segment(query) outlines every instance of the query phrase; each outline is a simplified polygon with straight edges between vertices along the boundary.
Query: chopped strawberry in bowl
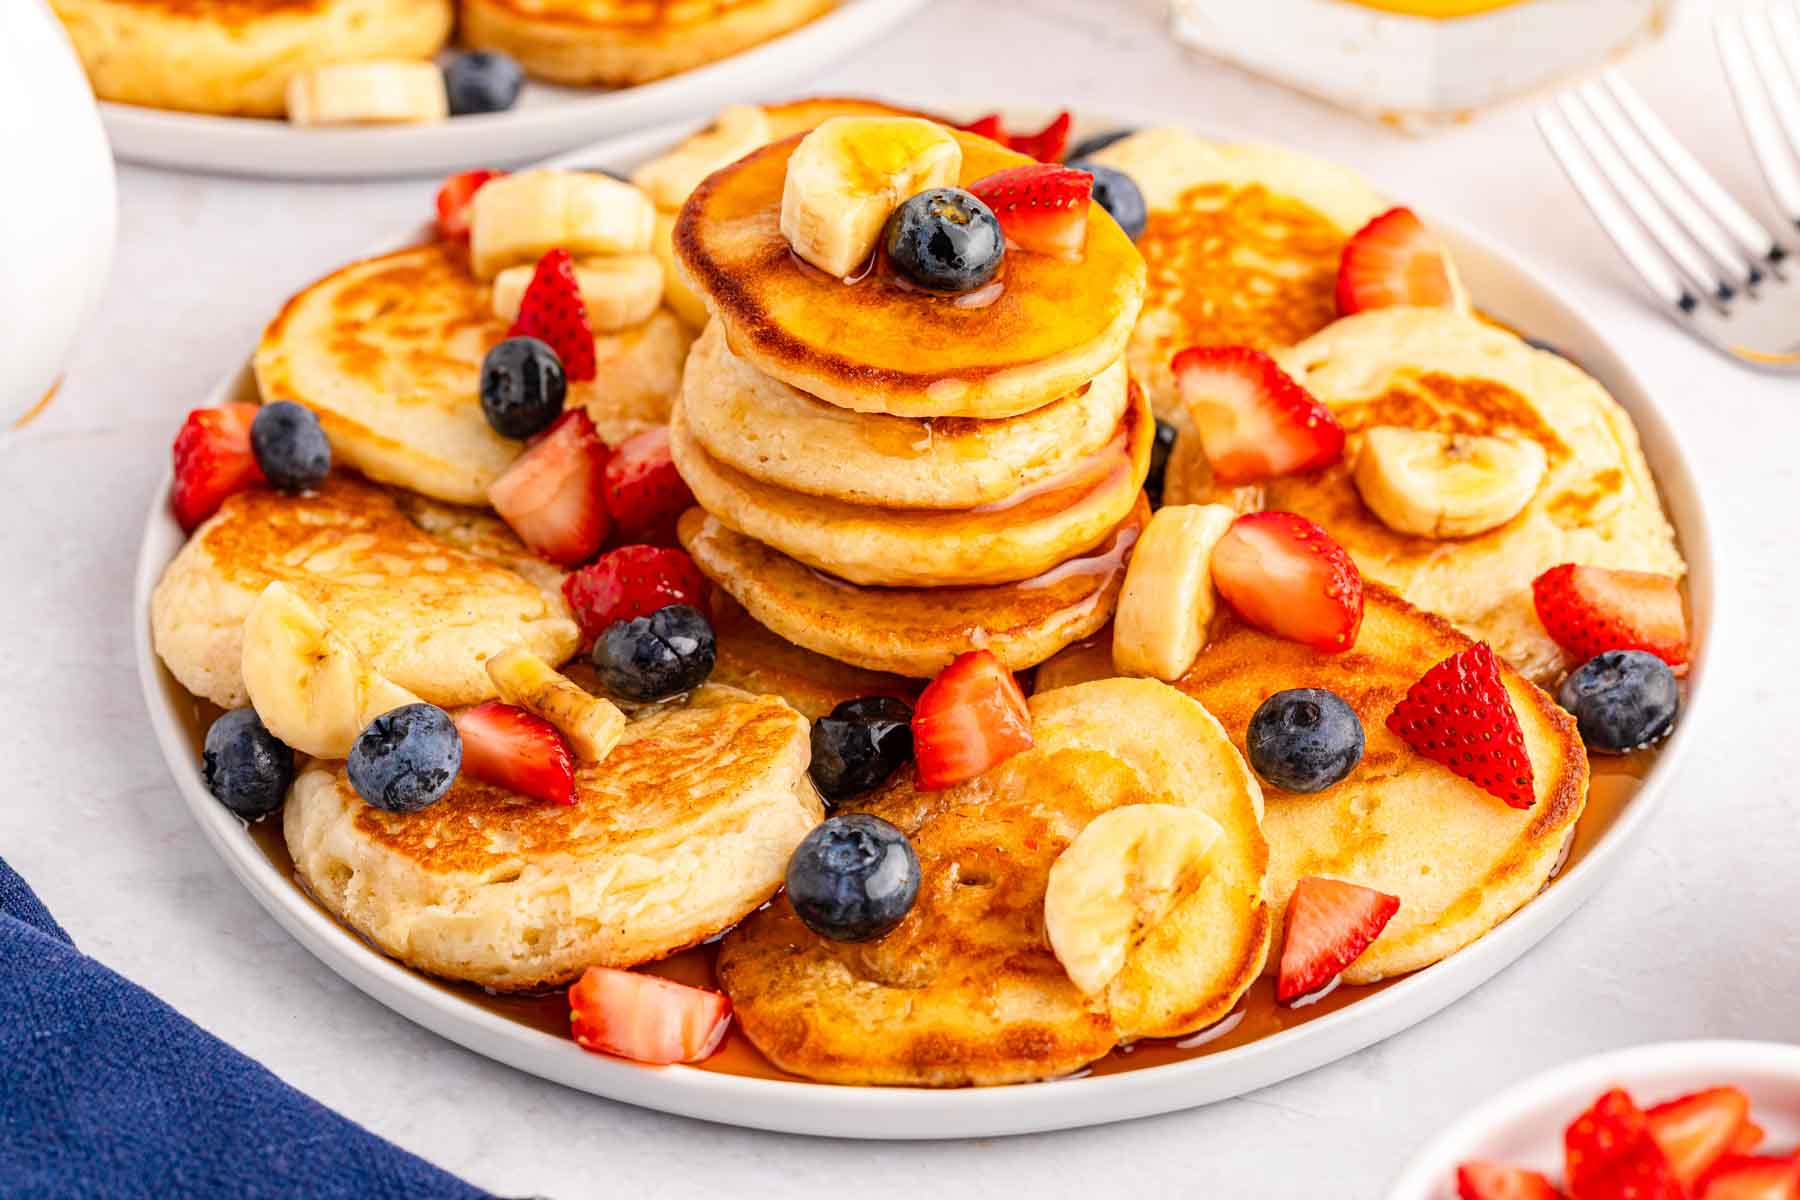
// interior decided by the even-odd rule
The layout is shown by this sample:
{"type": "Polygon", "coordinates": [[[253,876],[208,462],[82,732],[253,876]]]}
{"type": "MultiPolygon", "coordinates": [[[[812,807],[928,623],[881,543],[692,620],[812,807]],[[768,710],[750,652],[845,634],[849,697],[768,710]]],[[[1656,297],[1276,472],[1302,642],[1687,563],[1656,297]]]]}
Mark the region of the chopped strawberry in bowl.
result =
{"type": "Polygon", "coordinates": [[[1291,512],[1261,512],[1238,517],[1212,550],[1212,580],[1218,592],[1246,622],[1275,636],[1307,645],[1326,653],[1341,653],[1353,648],[1363,618],[1363,585],[1361,575],[1345,551],[1318,525],[1291,512]]]}
{"type": "Polygon", "coordinates": [[[1328,409],[1289,376],[1265,353],[1243,346],[1195,347],[1177,353],[1171,365],[1185,409],[1192,419],[1216,482],[1230,486],[1323,468],[1341,461],[1346,433],[1328,409]]]}
{"type": "Polygon", "coordinates": [[[731,1000],[719,992],[693,987],[647,973],[593,966],[568,990],[572,1033],[577,1043],[589,1051],[656,1065],[695,1062],[711,1056],[729,1031],[732,1012],[731,1000]]]}
{"type": "Polygon", "coordinates": [[[1440,242],[1410,209],[1398,206],[1374,218],[1351,238],[1341,254],[1336,286],[1336,298],[1339,314],[1346,316],[1376,308],[1399,306],[1435,307],[1453,305],[1457,300],[1457,288],[1449,259],[1440,242]]]}
{"type": "Polygon", "coordinates": [[[915,707],[912,722],[915,761],[919,786],[932,790],[946,788],[975,777],[1033,745],[1030,715],[1022,689],[1013,675],[991,651],[981,650],[961,654],[923,690],[915,707]]]}
{"type": "Polygon", "coordinates": [[[584,409],[566,412],[528,447],[489,488],[490,504],[527,546],[540,555],[560,565],[572,567],[591,559],[600,549],[612,525],[604,495],[605,469],[611,454],[584,409]]]}

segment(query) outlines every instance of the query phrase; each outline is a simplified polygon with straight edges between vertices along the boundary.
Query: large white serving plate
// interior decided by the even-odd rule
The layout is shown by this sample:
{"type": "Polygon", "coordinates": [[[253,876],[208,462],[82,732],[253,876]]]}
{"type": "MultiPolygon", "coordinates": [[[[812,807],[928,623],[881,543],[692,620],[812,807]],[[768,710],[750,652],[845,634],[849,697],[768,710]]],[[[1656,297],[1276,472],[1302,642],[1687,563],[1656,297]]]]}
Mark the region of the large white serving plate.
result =
{"type": "MultiPolygon", "coordinates": [[[[149,513],[135,583],[136,655],[143,692],[164,757],[191,812],[232,870],[273,917],[333,970],[375,999],[454,1042],[525,1071],[615,1100],[730,1124],[812,1135],[890,1139],[985,1137],[1099,1124],[1196,1106],[1246,1093],[1337,1060],[1428,1018],[1488,980],[1554,929],[1595,891],[1658,809],[1687,746],[1695,708],[1709,700],[1707,657],[1716,596],[1711,547],[1701,496],[1674,437],[1642,382],[1588,321],[1557,297],[1554,288],[1494,245],[1433,216],[1428,220],[1446,239],[1474,298],[1493,317],[1561,347],[1595,374],[1633,415],[1690,566],[1689,589],[1698,662],[1689,678],[1688,712],[1639,791],[1604,836],[1546,891],[1472,947],[1344,1008],[1245,1046],[1188,1061],[1116,1074],[986,1089],[861,1089],[740,1077],[685,1067],[649,1068],[583,1051],[570,1040],[534,1030],[469,1003],[386,957],[322,912],[271,866],[242,823],[208,793],[178,707],[180,693],[152,653],[148,615],[150,592],[184,537],[163,502],[149,513]]],[[[563,156],[564,160],[617,170],[629,169],[675,136],[662,131],[563,156]]],[[[222,381],[208,403],[255,395],[248,369],[238,367],[222,381]]],[[[1077,137],[1113,126],[1091,117],[1078,125],[1077,137]]],[[[1030,128],[1046,114],[1018,113],[1015,127],[1030,128]]]]}
{"type": "Polygon", "coordinates": [[[372,178],[445,173],[478,166],[507,166],[534,160],[578,144],[659,126],[684,117],[707,115],[729,103],[789,95],[811,77],[920,9],[926,0],[843,0],[837,9],[797,30],[726,59],[657,82],[611,91],[528,82],[518,104],[508,112],[454,118],[432,125],[309,129],[278,120],[189,114],[114,103],[99,105],[115,155],[125,160],[152,165],[232,174],[318,179],[372,178]]]}

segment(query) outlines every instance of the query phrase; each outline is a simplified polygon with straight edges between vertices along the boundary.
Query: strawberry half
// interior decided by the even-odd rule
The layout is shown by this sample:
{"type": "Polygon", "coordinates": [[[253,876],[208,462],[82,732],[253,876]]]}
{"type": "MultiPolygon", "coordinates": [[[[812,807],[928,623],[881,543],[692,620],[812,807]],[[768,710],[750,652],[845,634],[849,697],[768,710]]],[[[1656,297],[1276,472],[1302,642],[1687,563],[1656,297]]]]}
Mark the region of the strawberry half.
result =
{"type": "Polygon", "coordinates": [[[1800,1196],[1800,1159],[1776,1157],[1729,1156],[1718,1163],[1700,1182],[1693,1194],[1696,1200],[1797,1200],[1800,1196]]]}
{"type": "Polygon", "coordinates": [[[1657,656],[1681,673],[1690,657],[1685,617],[1677,580],[1665,575],[1561,563],[1533,580],[1533,597],[1538,617],[1555,642],[1580,662],[1609,650],[1642,650],[1657,656]]]}
{"type": "Polygon", "coordinates": [[[1080,258],[1085,245],[1093,185],[1092,174],[1056,165],[1038,164],[1005,169],[975,182],[968,189],[995,213],[1009,242],[1021,250],[1069,259],[1080,258]]]}
{"type": "Polygon", "coordinates": [[[984,115],[967,124],[958,126],[959,130],[984,137],[1003,145],[1008,144],[1009,136],[1006,131],[1001,114],[995,112],[984,115]]]}
{"type": "Polygon", "coordinates": [[[1743,1090],[1733,1087],[1720,1087],[1703,1091],[1655,1106],[1647,1112],[1649,1129],[1682,1185],[1690,1187],[1717,1162],[1732,1150],[1748,1121],[1750,1102],[1743,1090]]]}
{"type": "Polygon", "coordinates": [[[447,178],[436,194],[437,230],[440,236],[447,239],[467,238],[470,229],[471,203],[475,193],[488,182],[501,176],[504,172],[487,169],[476,169],[456,174],[447,178]]]}
{"type": "Polygon", "coordinates": [[[190,532],[214,514],[228,497],[265,479],[251,446],[250,429],[260,406],[248,403],[231,403],[219,407],[193,410],[187,416],[173,443],[174,478],[171,505],[184,531],[190,532]]]}
{"type": "Polygon", "coordinates": [[[1515,808],[1530,809],[1535,803],[1533,772],[1516,713],[1502,679],[1498,662],[1488,644],[1480,643],[1438,662],[1417,681],[1387,717],[1386,726],[1418,754],[1444,766],[1515,808]]]}
{"type": "Polygon", "coordinates": [[[606,507],[622,536],[651,541],[647,535],[669,531],[680,514],[694,504],[694,497],[672,462],[669,428],[663,425],[630,437],[620,444],[606,465],[604,489],[606,507]]]}
{"type": "Polygon", "coordinates": [[[539,261],[522,299],[518,316],[508,332],[508,337],[523,336],[535,337],[549,345],[562,364],[566,378],[571,382],[593,380],[597,373],[595,342],[570,256],[566,250],[559,248],[547,252],[539,261]]]}
{"type": "Polygon", "coordinates": [[[1603,1095],[1565,1130],[1565,1185],[1574,1200],[1683,1200],[1685,1192],[1649,1131],[1647,1118],[1624,1090],[1615,1089],[1603,1095]]]}
{"type": "Polygon", "coordinates": [[[1285,1004],[1319,991],[1337,977],[1372,944],[1400,908],[1399,898],[1350,883],[1318,877],[1301,878],[1287,907],[1284,941],[1278,980],[1278,1001],[1285,1004]]]}
{"type": "Polygon", "coordinates": [[[730,1024],[732,1007],[729,999],[721,993],[680,984],[654,975],[596,966],[590,967],[568,991],[573,1038],[585,1049],[653,1064],[693,1063],[711,1055],[723,1040],[730,1024]]]}
{"type": "Polygon", "coordinates": [[[458,713],[454,720],[462,741],[462,771],[476,779],[541,801],[566,806],[575,804],[573,758],[564,737],[549,721],[523,709],[497,701],[488,701],[458,713]]]}
{"type": "Polygon", "coordinates": [[[1072,123],[1072,115],[1066,110],[1061,112],[1042,129],[1032,134],[1012,134],[1006,128],[1000,113],[990,113],[958,129],[983,136],[1044,163],[1056,163],[1061,161],[1065,152],[1072,123]]]}
{"type": "Polygon", "coordinates": [[[584,409],[574,409],[564,413],[541,437],[534,441],[488,489],[489,502],[520,538],[535,552],[563,566],[575,566],[595,556],[611,526],[603,495],[605,469],[609,453],[584,409]]]}
{"type": "Polygon", "coordinates": [[[1325,653],[1344,652],[1354,646],[1363,617],[1363,582],[1348,554],[1319,526],[1295,513],[1261,512],[1238,517],[1215,546],[1210,564],[1215,588],[1247,623],[1275,636],[1304,644],[1325,653]]]}
{"type": "Polygon", "coordinates": [[[1486,1162],[1471,1162],[1460,1165],[1457,1175],[1458,1200],[1562,1200],[1561,1195],[1546,1177],[1538,1172],[1486,1162]]]}
{"type": "Polygon", "coordinates": [[[680,549],[643,545],[629,545],[612,550],[566,577],[562,589],[586,638],[597,639],[614,623],[649,615],[671,604],[685,604],[706,612],[707,581],[687,554],[680,549]]]}
{"type": "Polygon", "coordinates": [[[1211,347],[1193,346],[1182,351],[1171,361],[1181,398],[1197,429],[1204,453],[1218,483],[1230,486],[1321,468],[1341,461],[1345,440],[1344,430],[1329,410],[1281,369],[1268,354],[1243,346],[1211,347]]]}
{"type": "Polygon", "coordinates": [[[1340,316],[1388,306],[1441,306],[1453,304],[1455,296],[1448,260],[1439,241],[1409,208],[1395,207],[1373,219],[1347,241],[1340,260],[1336,286],[1336,301],[1340,316]]]}
{"type": "Polygon", "coordinates": [[[960,655],[924,689],[916,703],[912,726],[918,785],[926,790],[938,790],[970,779],[1034,745],[1029,711],[1018,681],[990,650],[977,650],[960,655]]]}
{"type": "Polygon", "coordinates": [[[1766,1139],[1766,1131],[1752,1120],[1747,1119],[1736,1134],[1728,1152],[1732,1155],[1745,1156],[1752,1154],[1766,1139]]]}

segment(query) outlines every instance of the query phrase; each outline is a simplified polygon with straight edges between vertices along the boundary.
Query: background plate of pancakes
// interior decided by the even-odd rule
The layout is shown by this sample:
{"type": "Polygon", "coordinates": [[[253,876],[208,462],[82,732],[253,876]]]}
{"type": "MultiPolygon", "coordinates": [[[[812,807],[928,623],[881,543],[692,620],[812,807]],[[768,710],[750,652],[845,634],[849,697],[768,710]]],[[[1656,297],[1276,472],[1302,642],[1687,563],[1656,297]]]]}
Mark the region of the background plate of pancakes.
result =
{"type": "MultiPolygon", "coordinates": [[[[384,1005],[463,1047],[564,1085],[635,1105],[728,1124],[808,1135],[889,1139],[988,1137],[1087,1126],[1173,1111],[1241,1095],[1333,1062],[1417,1024],[1483,984],[1551,932],[1594,892],[1660,805],[1678,761],[1687,749],[1694,705],[1708,702],[1710,671],[1703,651],[1687,679],[1687,715],[1661,749],[1643,785],[1597,842],[1536,898],[1466,949],[1337,1009],[1262,1039],[1182,1061],[1037,1083],[951,1090],[838,1086],[734,1075],[682,1066],[653,1068],[584,1051],[572,1040],[498,1015],[390,959],[329,916],[271,864],[243,823],[215,800],[204,784],[189,725],[192,700],[164,669],[151,646],[150,592],[185,540],[166,503],[167,477],[148,518],[135,579],[136,653],[142,690],[165,760],[194,817],[234,873],[277,921],[333,971],[384,1005]]],[[[1702,649],[1711,646],[1717,582],[1702,497],[1673,434],[1642,381],[1584,317],[1559,298],[1553,286],[1491,243],[1432,213],[1423,216],[1444,240],[1477,306],[1496,320],[1557,345],[1600,381],[1633,418],[1687,561],[1693,638],[1702,649]]],[[[627,171],[679,141],[685,128],[639,134],[562,156],[549,164],[627,171]]],[[[231,370],[204,404],[256,398],[255,382],[246,364],[231,370]]],[[[1076,119],[1075,138],[1130,124],[1152,124],[1090,115],[1076,119]]],[[[1004,118],[1015,128],[1036,128],[1052,114],[1007,108],[1004,118]]]]}

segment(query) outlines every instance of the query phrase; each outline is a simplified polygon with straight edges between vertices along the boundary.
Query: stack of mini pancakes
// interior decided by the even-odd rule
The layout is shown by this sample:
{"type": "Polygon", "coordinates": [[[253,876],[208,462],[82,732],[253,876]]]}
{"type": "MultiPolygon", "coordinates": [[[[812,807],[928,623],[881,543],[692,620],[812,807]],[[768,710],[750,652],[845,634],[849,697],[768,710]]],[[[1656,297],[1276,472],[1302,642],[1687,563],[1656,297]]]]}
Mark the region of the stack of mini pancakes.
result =
{"type": "MultiPolygon", "coordinates": [[[[860,667],[930,677],[963,652],[986,647],[1014,670],[1030,666],[1102,627],[1111,617],[1129,549],[1147,513],[1142,492],[1155,424],[1142,393],[1129,382],[1121,354],[1141,306],[1146,270],[1134,245],[1100,207],[1092,207],[1084,253],[1075,261],[1010,249],[996,284],[959,298],[923,294],[876,263],[854,282],[831,278],[791,254],[779,230],[783,182],[797,138],[769,145],[710,177],[685,204],[674,229],[675,257],[713,318],[691,354],[671,426],[674,460],[701,505],[681,522],[681,540],[703,571],[765,626],[794,643],[860,667]]],[[[961,134],[963,185],[1028,160],[983,138],[961,134]]]]}

